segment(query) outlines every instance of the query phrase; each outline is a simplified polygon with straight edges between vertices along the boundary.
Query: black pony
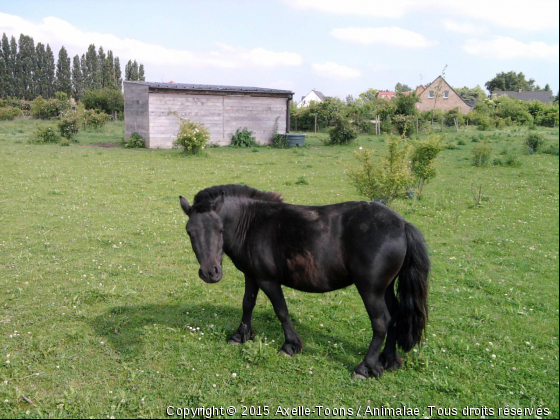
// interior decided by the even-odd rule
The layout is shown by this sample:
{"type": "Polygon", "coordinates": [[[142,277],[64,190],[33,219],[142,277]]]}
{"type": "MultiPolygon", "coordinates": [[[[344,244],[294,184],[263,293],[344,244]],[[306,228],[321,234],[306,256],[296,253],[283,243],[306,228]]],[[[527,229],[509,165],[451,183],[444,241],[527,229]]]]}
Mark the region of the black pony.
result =
{"type": "Polygon", "coordinates": [[[396,350],[397,343],[406,353],[421,341],[427,318],[427,298],[430,263],[422,235],[420,231],[386,206],[373,202],[349,202],[324,206],[299,206],[284,203],[280,194],[260,191],[243,185],[223,185],[205,189],[196,194],[192,207],[185,198],[180,197],[181,207],[189,218],[186,228],[200,266],[199,275],[206,283],[216,283],[222,279],[222,258],[224,251],[245,276],[245,289],[242,320],[239,329],[229,338],[232,344],[244,343],[255,335],[251,327],[252,312],[260,289],[268,296],[284,329],[285,342],[281,350],[289,356],[302,351],[302,341],[291,322],[281,285],[307,292],[322,293],[339,289],[355,284],[362,298],[371,321],[373,337],[365,358],[355,369],[357,378],[382,375],[384,369],[396,369],[403,364],[396,350]],[[394,285],[398,276],[397,290],[398,300],[395,294],[394,285]],[[381,350],[385,338],[385,348],[381,350]]]}

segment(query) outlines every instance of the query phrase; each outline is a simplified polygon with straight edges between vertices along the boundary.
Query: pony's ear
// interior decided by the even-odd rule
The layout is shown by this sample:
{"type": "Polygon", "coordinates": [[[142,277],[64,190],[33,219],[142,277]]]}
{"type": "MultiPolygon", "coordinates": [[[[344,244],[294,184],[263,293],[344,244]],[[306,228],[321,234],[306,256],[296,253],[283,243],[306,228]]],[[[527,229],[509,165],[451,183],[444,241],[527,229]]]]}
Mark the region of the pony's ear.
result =
{"type": "Polygon", "coordinates": [[[220,191],[220,194],[218,198],[212,203],[212,207],[213,211],[218,212],[219,212],[222,207],[224,203],[225,197],[225,193],[224,191],[220,191]]]}
{"type": "Polygon", "coordinates": [[[180,196],[180,204],[185,214],[190,217],[191,212],[192,208],[188,202],[184,197],[180,196]]]}

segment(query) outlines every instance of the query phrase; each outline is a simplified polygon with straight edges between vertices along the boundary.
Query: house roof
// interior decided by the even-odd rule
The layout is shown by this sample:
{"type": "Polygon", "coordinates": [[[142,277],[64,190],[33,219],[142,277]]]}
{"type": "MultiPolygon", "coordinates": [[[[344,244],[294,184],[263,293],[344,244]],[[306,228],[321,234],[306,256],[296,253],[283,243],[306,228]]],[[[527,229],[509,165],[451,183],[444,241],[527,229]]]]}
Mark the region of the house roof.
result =
{"type": "Polygon", "coordinates": [[[271,93],[293,95],[293,91],[285,90],[256,87],[233,86],[221,85],[190,84],[182,83],[176,83],[172,82],[168,83],[152,82],[126,81],[124,83],[133,83],[147,86],[150,88],[171,89],[180,90],[205,91],[234,92],[245,92],[249,93],[253,92],[264,93],[271,93]]]}
{"type": "Polygon", "coordinates": [[[531,101],[535,100],[540,101],[544,103],[548,103],[552,102],[553,98],[553,93],[550,91],[497,91],[492,93],[492,95],[501,96],[506,95],[514,97],[516,99],[524,101],[531,101]]]}
{"type": "Polygon", "coordinates": [[[312,90],[312,92],[314,92],[323,102],[326,98],[325,95],[321,92],[316,90],[312,90]]]}
{"type": "Polygon", "coordinates": [[[472,108],[474,107],[472,106],[461,97],[455,90],[442,76],[438,76],[432,83],[427,84],[427,86],[422,93],[428,89],[428,87],[432,87],[430,86],[435,83],[437,80],[441,78],[458,97],[468,106],[472,108]]]}

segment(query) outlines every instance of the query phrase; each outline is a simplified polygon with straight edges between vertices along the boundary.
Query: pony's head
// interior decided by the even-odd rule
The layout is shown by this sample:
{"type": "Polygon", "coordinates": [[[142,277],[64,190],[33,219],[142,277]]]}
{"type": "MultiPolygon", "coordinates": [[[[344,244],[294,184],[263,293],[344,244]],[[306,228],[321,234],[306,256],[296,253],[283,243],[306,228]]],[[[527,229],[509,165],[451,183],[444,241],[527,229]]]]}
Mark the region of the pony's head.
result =
{"type": "Polygon", "coordinates": [[[205,203],[197,203],[195,198],[195,205],[191,206],[185,198],[180,195],[180,203],[183,210],[189,218],[186,229],[191,241],[192,246],[200,266],[199,273],[199,277],[207,283],[216,283],[220,281],[222,277],[223,233],[223,224],[221,219],[218,214],[224,203],[224,193],[222,190],[217,198],[210,200],[205,203]]]}

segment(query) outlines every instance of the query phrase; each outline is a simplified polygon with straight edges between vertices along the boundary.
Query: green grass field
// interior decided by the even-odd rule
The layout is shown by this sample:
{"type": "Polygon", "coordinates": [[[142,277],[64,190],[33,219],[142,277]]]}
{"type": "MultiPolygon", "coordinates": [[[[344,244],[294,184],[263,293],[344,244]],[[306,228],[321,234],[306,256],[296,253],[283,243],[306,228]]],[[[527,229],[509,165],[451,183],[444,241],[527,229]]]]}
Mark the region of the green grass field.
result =
{"type": "MultiPolygon", "coordinates": [[[[235,418],[260,416],[275,418],[277,406],[340,409],[329,416],[355,418],[368,408],[419,408],[418,417],[461,417],[464,407],[494,409],[484,417],[509,417],[500,408],[534,408],[534,413],[516,417],[544,417],[559,414],[558,312],[559,164],[558,156],[524,153],[527,129],[487,132],[496,156],[505,149],[519,153],[522,165],[518,168],[493,166],[474,168],[471,163],[474,131],[448,134],[448,140],[466,143],[440,153],[437,178],[426,186],[422,200],[397,200],[392,207],[424,232],[433,259],[429,303],[431,310],[425,344],[405,357],[404,368],[367,381],[351,381],[352,368],[363,358],[371,337],[370,322],[355,287],[320,296],[284,289],[293,321],[304,342],[303,354],[288,359],[278,354],[284,335],[269,301],[260,293],[253,320],[257,340],[242,346],[228,346],[227,338],[239,325],[244,284],[242,275],[225,258],[223,281],[210,286],[197,277],[198,265],[185,231],[186,218],[179,207],[179,194],[190,199],[204,187],[226,183],[244,183],[259,189],[281,192],[288,203],[319,205],[360,199],[344,174],[358,145],[384,151],[382,137],[362,136],[351,146],[325,147],[317,135],[308,136],[309,147],[291,150],[207,148],[205,156],[187,157],[176,150],[137,150],[91,147],[97,143],[113,143],[122,140],[123,123],[112,123],[101,133],[79,133],[79,143],[69,147],[27,144],[36,122],[19,119],[0,123],[0,414],[3,418],[74,417],[166,417],[166,407],[236,407],[235,418]],[[481,186],[482,206],[476,206],[471,188],[481,186]]],[[[558,144],[558,129],[540,130],[548,144],[558,144]]],[[[314,417],[329,417],[316,410],[314,417]]]]}

